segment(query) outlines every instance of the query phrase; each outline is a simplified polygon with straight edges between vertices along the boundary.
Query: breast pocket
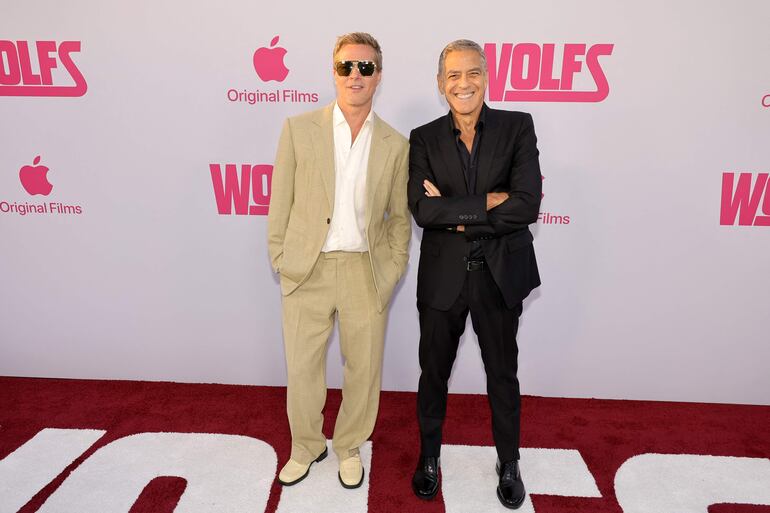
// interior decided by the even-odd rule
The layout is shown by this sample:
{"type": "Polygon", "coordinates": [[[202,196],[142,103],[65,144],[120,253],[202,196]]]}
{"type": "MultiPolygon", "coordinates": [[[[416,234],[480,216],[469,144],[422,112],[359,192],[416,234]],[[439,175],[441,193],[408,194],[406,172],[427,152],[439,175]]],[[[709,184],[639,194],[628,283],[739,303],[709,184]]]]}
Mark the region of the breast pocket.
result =
{"type": "Polygon", "coordinates": [[[493,172],[510,171],[512,167],[512,157],[507,155],[493,157],[491,164],[491,168],[493,172]]]}

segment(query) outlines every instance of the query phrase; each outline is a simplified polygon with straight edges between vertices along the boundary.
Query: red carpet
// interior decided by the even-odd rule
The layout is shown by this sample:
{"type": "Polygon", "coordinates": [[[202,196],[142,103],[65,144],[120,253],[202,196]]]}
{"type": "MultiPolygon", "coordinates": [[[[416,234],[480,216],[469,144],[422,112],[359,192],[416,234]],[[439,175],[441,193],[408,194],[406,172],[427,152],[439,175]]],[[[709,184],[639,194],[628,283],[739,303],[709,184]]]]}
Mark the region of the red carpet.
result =
{"type": "MultiPolygon", "coordinates": [[[[655,472],[635,474],[629,463],[627,473],[617,471],[631,457],[646,454],[711,456],[686,462],[684,469],[708,469],[712,461],[724,476],[724,491],[703,481],[704,493],[726,498],[736,494],[760,498],[717,502],[742,502],[747,505],[707,503],[709,513],[770,513],[762,490],[770,490],[770,476],[764,469],[770,462],[770,407],[756,406],[524,397],[523,402],[522,447],[578,450],[599,492],[592,497],[571,497],[532,492],[532,505],[538,513],[562,513],[578,511],[608,513],[636,511],[634,486],[642,495],[656,495],[660,482],[655,472]],[[730,475],[744,467],[751,477],[730,483],[730,475]],[[628,493],[616,495],[616,487],[623,485],[628,493]]],[[[274,448],[279,469],[289,454],[290,438],[284,411],[285,392],[283,388],[139,382],[0,378],[0,461],[0,476],[13,476],[17,469],[9,467],[10,455],[45,428],[105,430],[95,442],[17,511],[24,513],[36,512],[77,467],[101,448],[128,435],[157,432],[238,435],[262,440],[274,448]]],[[[385,392],[382,397],[379,419],[372,437],[372,461],[368,471],[368,512],[437,512],[454,510],[443,494],[430,503],[413,498],[409,482],[418,451],[414,393],[385,392]]],[[[485,396],[453,395],[450,399],[444,440],[447,446],[492,446],[489,412],[485,396]]],[[[151,478],[130,508],[130,513],[171,512],[190,487],[185,476],[169,476],[151,478]]],[[[340,399],[339,391],[331,389],[327,403],[325,432],[329,438],[340,399]]],[[[265,511],[279,511],[282,488],[273,482],[265,511]]],[[[0,512],[8,511],[14,490],[0,480],[0,512]]],[[[530,464],[530,474],[522,456],[524,482],[530,486],[537,471],[530,464]]],[[[487,489],[469,491],[494,498],[494,482],[487,489]]],[[[665,460],[664,469],[678,469],[679,459],[665,460]]],[[[313,489],[299,489],[307,482],[292,488],[304,494],[313,494],[313,489]]],[[[687,482],[698,495],[698,477],[687,482]]],[[[481,462],[485,469],[494,467],[494,458],[481,462]]],[[[564,467],[545,469],[557,477],[564,467]]],[[[648,467],[637,465],[637,469],[656,468],[653,456],[648,467]]],[[[324,465],[337,465],[332,453],[324,465]]],[[[647,456],[633,461],[647,464],[647,456]]],[[[449,470],[444,466],[445,486],[449,470]]]]}

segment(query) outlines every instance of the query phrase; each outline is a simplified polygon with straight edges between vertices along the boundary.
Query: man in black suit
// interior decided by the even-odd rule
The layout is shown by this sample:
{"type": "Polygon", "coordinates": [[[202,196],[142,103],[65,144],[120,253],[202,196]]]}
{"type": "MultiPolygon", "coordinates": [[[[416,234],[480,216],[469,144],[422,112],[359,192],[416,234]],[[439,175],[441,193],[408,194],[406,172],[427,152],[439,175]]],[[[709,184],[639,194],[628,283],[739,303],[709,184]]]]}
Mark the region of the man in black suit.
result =
{"type": "Polygon", "coordinates": [[[479,343],[487,377],[487,392],[492,414],[492,430],[498,456],[496,468],[499,475],[497,495],[503,505],[514,510],[524,502],[525,491],[518,464],[519,448],[520,391],[517,376],[517,328],[523,300],[540,282],[529,225],[537,221],[542,186],[534,128],[530,114],[490,109],[483,103],[487,82],[486,57],[481,47],[473,41],[457,40],[443,49],[439,60],[438,87],[450,106],[450,113],[411,131],[408,194],[409,206],[417,224],[423,228],[417,290],[421,334],[419,352],[421,371],[418,393],[418,414],[422,452],[411,484],[417,497],[433,499],[439,489],[439,462],[442,428],[447,402],[447,384],[469,311],[479,343]]]}

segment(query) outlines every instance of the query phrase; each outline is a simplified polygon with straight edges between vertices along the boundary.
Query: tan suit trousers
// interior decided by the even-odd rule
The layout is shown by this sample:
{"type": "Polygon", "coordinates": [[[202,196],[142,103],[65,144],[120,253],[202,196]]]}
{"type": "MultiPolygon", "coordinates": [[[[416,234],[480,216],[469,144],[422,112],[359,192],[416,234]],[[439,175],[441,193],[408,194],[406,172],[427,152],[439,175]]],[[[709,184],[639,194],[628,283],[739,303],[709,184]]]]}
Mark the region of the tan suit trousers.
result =
{"type": "Polygon", "coordinates": [[[283,297],[283,327],[288,376],[287,395],[287,410],[292,438],[291,458],[300,463],[309,464],[326,448],[326,439],[322,432],[323,420],[322,410],[326,400],[326,359],[329,335],[333,329],[335,314],[339,321],[340,348],[345,361],[343,379],[342,400],[333,435],[333,448],[340,460],[356,454],[359,447],[372,433],[378,411],[384,338],[387,310],[378,313],[378,299],[368,253],[330,252],[321,253],[309,278],[290,294],[283,297]]]}

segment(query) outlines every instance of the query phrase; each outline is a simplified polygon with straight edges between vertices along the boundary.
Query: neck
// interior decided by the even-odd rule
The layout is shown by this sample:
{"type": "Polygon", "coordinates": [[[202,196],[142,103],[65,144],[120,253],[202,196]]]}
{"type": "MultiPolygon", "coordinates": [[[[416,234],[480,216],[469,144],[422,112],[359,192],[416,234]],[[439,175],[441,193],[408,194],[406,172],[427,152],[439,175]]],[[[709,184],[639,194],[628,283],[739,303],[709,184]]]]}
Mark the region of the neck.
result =
{"type": "Polygon", "coordinates": [[[481,108],[480,108],[470,113],[464,114],[452,110],[452,114],[455,125],[462,133],[470,133],[474,132],[480,116],[481,108]]]}
{"type": "Polygon", "coordinates": [[[371,102],[361,106],[354,106],[344,105],[338,102],[338,105],[346,121],[351,128],[355,127],[360,129],[371,110],[372,106],[371,102]]]}

